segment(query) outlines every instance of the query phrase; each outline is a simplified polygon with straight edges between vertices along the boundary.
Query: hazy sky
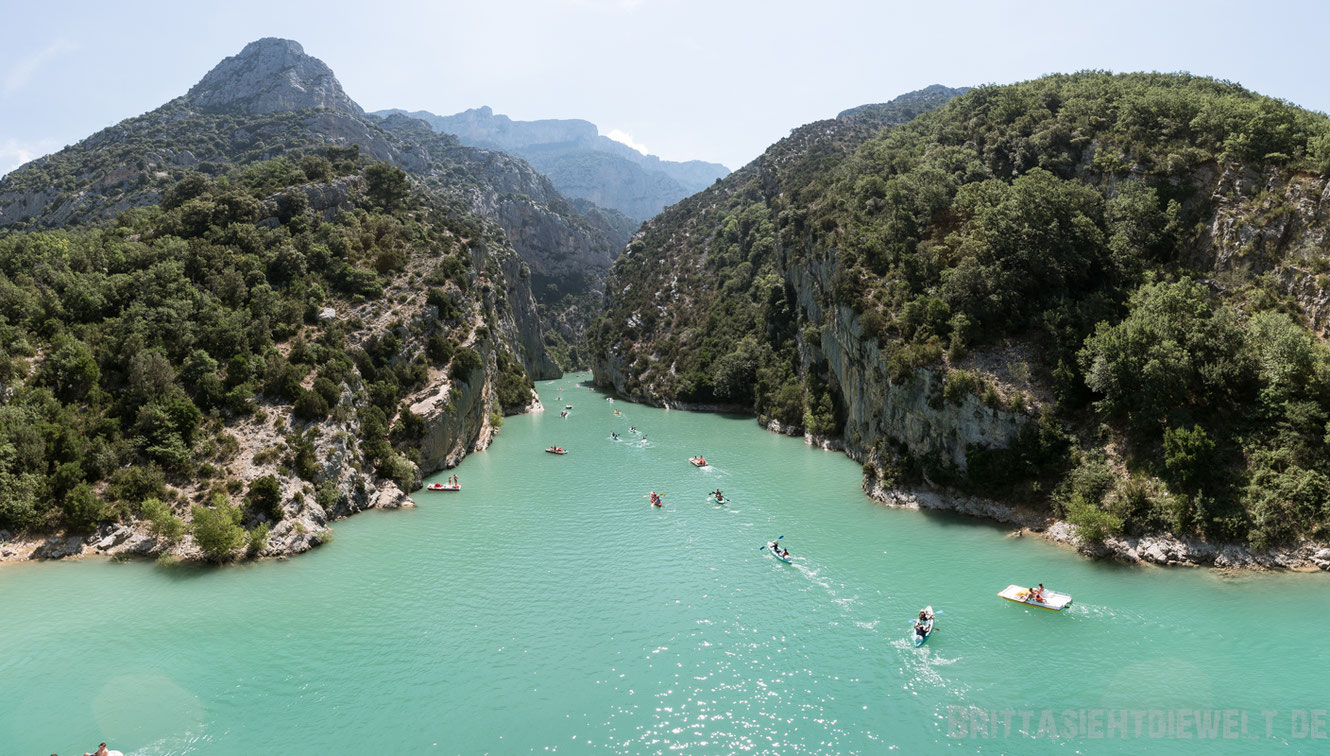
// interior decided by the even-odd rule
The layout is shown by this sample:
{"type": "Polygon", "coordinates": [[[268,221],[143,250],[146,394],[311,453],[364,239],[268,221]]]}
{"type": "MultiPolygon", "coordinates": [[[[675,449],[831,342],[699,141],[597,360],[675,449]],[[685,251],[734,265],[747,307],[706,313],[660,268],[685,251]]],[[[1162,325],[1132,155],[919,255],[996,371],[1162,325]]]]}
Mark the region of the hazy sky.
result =
{"type": "Polygon", "coordinates": [[[0,35],[0,173],[182,94],[219,61],[264,35],[295,39],[334,70],[349,95],[369,111],[392,107],[448,114],[485,104],[516,119],[584,118],[669,160],[704,159],[738,168],[799,125],[934,83],[956,86],[1020,81],[1048,73],[1087,69],[1185,71],[1239,82],[1253,90],[1320,111],[1330,110],[1330,2],[1076,2],[884,2],[840,0],[534,0],[319,2],[229,0],[200,9],[183,2],[6,3],[0,35]]]}

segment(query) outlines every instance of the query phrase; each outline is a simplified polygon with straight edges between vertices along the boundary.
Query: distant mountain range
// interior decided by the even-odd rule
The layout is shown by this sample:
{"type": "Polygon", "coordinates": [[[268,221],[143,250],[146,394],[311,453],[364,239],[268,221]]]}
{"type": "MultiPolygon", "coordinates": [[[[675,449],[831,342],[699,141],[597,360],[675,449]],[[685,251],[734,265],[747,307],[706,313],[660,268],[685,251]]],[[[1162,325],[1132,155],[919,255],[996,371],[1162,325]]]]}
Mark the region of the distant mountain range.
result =
{"type": "Polygon", "coordinates": [[[700,161],[674,162],[647,155],[600,134],[596,125],[581,119],[551,119],[532,121],[515,121],[486,106],[443,117],[426,111],[381,110],[373,114],[386,117],[397,113],[425,121],[437,132],[453,134],[465,145],[502,151],[519,156],[548,177],[559,191],[570,197],[584,199],[643,222],[666,207],[705,188],[731,172],[723,165],[700,161]]]}

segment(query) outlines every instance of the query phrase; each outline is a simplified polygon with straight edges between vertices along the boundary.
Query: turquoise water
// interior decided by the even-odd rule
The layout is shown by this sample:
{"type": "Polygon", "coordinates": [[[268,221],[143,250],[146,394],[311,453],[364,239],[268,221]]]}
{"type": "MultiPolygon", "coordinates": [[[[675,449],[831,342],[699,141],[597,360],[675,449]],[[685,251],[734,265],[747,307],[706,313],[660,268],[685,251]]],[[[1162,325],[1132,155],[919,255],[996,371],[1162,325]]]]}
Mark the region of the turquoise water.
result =
{"type": "Polygon", "coordinates": [[[462,493],[418,493],[416,510],[365,513],[338,524],[335,542],[290,560],[202,570],[99,561],[21,565],[0,569],[0,754],[82,753],[104,740],[129,754],[526,753],[854,753],[911,752],[1056,753],[1328,752],[1327,575],[1241,574],[1096,564],[1034,538],[1010,538],[1002,528],[953,516],[886,509],[861,494],[857,463],[760,430],[751,419],[655,409],[613,402],[568,376],[539,386],[547,412],[508,419],[494,446],[458,467],[462,493]],[[1075,596],[1074,607],[1060,614],[1026,609],[995,597],[1007,584],[1040,582],[1075,596]],[[926,603],[942,610],[934,636],[919,650],[907,641],[909,619],[926,603]],[[761,548],[781,534],[796,562],[781,565],[761,548]],[[734,501],[723,507],[706,499],[717,485],[734,501]],[[665,494],[665,507],[653,509],[644,497],[651,489],[665,494]],[[714,467],[695,469],[686,459],[703,453],[714,467]],[[554,443],[571,450],[565,457],[541,453],[554,443]]]}

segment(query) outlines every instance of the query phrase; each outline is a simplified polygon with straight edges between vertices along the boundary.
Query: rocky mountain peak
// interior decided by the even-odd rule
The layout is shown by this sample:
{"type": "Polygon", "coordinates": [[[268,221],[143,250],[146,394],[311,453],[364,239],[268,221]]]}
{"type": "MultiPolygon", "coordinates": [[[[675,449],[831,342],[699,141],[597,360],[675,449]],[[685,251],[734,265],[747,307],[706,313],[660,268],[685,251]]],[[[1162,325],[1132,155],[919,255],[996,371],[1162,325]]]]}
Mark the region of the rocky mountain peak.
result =
{"type": "Polygon", "coordinates": [[[250,114],[259,114],[319,107],[360,115],[364,112],[344,91],[330,68],[320,60],[306,54],[300,44],[291,40],[275,38],[263,38],[250,43],[237,55],[226,58],[205,75],[187,94],[187,100],[193,104],[209,110],[232,110],[250,114]]]}

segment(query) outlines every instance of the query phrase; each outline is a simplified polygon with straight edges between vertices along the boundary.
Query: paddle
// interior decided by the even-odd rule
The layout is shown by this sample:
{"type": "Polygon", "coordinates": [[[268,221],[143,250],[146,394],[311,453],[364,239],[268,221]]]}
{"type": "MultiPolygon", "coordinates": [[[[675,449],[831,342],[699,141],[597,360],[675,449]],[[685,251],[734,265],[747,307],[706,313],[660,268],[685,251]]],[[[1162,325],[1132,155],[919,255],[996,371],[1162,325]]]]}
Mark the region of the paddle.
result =
{"type": "MultiPolygon", "coordinates": [[[[759,550],[765,549],[769,549],[771,544],[769,543],[761,547],[760,548],[759,550]]],[[[777,541],[781,540],[785,536],[781,535],[775,540],[777,541]]]]}

